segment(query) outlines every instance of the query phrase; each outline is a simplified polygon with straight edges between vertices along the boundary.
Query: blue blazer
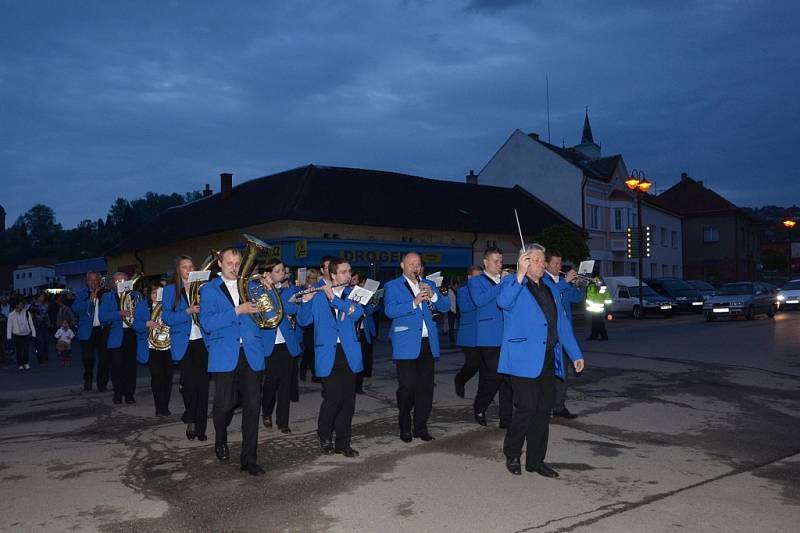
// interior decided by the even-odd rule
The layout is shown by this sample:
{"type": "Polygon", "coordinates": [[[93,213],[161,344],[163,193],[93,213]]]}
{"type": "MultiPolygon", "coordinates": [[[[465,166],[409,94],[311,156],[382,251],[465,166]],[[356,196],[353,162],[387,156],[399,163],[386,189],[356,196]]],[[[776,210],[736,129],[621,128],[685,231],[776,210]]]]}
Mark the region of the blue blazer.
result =
{"type": "Polygon", "coordinates": [[[105,325],[110,325],[107,342],[107,348],[112,349],[118,348],[122,345],[123,335],[123,322],[120,315],[118,298],[114,290],[103,295],[99,306],[99,318],[101,323],[105,325]]]}
{"type": "Polygon", "coordinates": [[[217,279],[207,282],[200,289],[201,306],[199,316],[202,328],[206,333],[205,340],[209,355],[208,372],[231,372],[237,367],[240,347],[243,346],[248,364],[253,371],[262,371],[265,367],[265,352],[262,332],[249,315],[236,315],[233,301],[221,276],[217,279]]]}
{"type": "Polygon", "coordinates": [[[363,315],[363,306],[350,300],[346,299],[350,291],[349,287],[343,291],[341,298],[336,297],[330,302],[323,292],[316,293],[310,301],[299,305],[298,321],[301,326],[308,326],[313,323],[314,329],[315,375],[322,378],[327,377],[331,374],[335,359],[337,340],[339,338],[349,366],[353,374],[363,371],[363,365],[361,347],[356,335],[355,323],[363,315]],[[339,312],[345,313],[345,320],[334,318],[334,313],[339,314],[339,312]],[[355,307],[355,311],[351,314],[347,314],[352,303],[355,307]]]}
{"type": "Polygon", "coordinates": [[[462,347],[475,347],[477,343],[477,307],[470,296],[468,286],[464,286],[457,289],[456,295],[457,297],[457,308],[459,312],[459,324],[456,345],[462,347]]]}
{"type": "MultiPolygon", "coordinates": [[[[422,341],[422,329],[423,321],[427,328],[429,342],[432,354],[437,359],[440,355],[438,333],[437,327],[428,304],[424,301],[414,309],[413,304],[414,296],[411,287],[407,282],[405,276],[400,277],[390,281],[384,286],[384,300],[385,314],[391,321],[389,337],[392,343],[392,359],[402,360],[415,359],[419,357],[422,341]]],[[[429,280],[422,279],[420,283],[427,283],[438,298],[433,305],[435,309],[441,313],[449,312],[450,303],[429,280]]]]}
{"type": "Polygon", "coordinates": [[[192,324],[192,317],[185,312],[189,307],[188,300],[182,285],[179,290],[181,291],[181,298],[177,304],[174,302],[176,287],[174,283],[164,287],[162,294],[162,319],[165,324],[170,327],[171,347],[171,355],[173,361],[180,361],[184,356],[188,348],[189,340],[192,324]]]}
{"type": "MultiPolygon", "coordinates": [[[[561,296],[563,307],[568,318],[572,321],[572,312],[571,307],[573,303],[580,303],[584,301],[584,296],[582,292],[572,284],[567,282],[564,277],[559,277],[558,283],[553,283],[561,296]]],[[[550,278],[548,273],[543,277],[548,277],[548,281],[554,281],[550,278]]]]}
{"type": "Polygon", "coordinates": [[[146,323],[150,318],[152,310],[148,302],[143,301],[136,305],[134,316],[134,320],[131,327],[136,332],[137,346],[137,353],[136,358],[139,363],[146,364],[149,362],[149,345],[148,340],[149,332],[146,323]]]}
{"type": "MultiPolygon", "coordinates": [[[[77,294],[71,308],[77,320],[77,336],[79,341],[84,341],[90,339],[92,332],[95,312],[93,306],[90,310],[90,292],[87,287],[83,287],[77,294]]],[[[98,307],[98,315],[99,313],[99,305],[98,307]]]]}
{"type": "Polygon", "coordinates": [[[501,347],[503,336],[503,314],[497,303],[497,299],[500,292],[500,284],[495,284],[484,272],[482,274],[469,279],[467,284],[471,298],[476,306],[477,329],[476,346],[489,347],[501,347]]]}
{"type": "MultiPolygon", "coordinates": [[[[519,377],[534,378],[540,376],[544,363],[548,323],[542,310],[525,284],[526,280],[521,284],[517,282],[516,275],[508,275],[501,281],[501,291],[497,304],[503,309],[504,319],[503,339],[497,372],[519,377]]],[[[566,375],[562,357],[564,348],[570,360],[574,361],[584,358],[574,335],[571,323],[565,313],[559,292],[551,281],[543,278],[543,282],[552,291],[557,311],[557,326],[559,341],[555,347],[555,375],[563,380],[566,375]]]]}
{"type": "Polygon", "coordinates": [[[290,287],[280,291],[284,312],[284,316],[277,328],[266,328],[261,330],[265,351],[265,357],[270,357],[273,351],[278,328],[280,330],[285,340],[287,349],[292,357],[300,355],[301,351],[296,331],[296,324],[293,326],[293,319],[288,318],[291,316],[296,316],[298,312],[298,304],[289,302],[289,297],[295,292],[290,287]]]}

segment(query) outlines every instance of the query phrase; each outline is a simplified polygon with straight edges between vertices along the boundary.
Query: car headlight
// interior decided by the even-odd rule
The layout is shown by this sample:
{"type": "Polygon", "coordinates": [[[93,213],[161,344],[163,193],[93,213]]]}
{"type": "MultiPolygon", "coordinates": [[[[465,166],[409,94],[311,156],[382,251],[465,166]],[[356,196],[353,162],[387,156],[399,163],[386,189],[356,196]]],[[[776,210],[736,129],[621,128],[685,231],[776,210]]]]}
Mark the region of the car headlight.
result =
{"type": "Polygon", "coordinates": [[[785,297],[783,294],[778,294],[776,298],[776,300],[781,302],[785,301],[786,298],[785,297]]]}
{"type": "Polygon", "coordinates": [[[742,307],[744,304],[744,302],[731,302],[730,306],[733,307],[742,307]]]}

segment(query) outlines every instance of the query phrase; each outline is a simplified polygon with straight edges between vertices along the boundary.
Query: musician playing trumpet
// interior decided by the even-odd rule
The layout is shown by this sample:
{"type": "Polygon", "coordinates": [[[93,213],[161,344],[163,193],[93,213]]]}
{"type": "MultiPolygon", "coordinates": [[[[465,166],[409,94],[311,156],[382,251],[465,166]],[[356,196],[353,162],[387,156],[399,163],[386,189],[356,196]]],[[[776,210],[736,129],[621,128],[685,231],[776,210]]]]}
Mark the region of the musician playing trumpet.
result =
{"type": "Polygon", "coordinates": [[[142,364],[148,365],[151,377],[151,388],[154,400],[156,417],[170,416],[169,405],[171,394],[173,375],[173,366],[169,346],[155,346],[150,339],[150,332],[164,325],[159,317],[158,321],[151,320],[153,308],[159,303],[158,294],[161,284],[157,283],[146,284],[143,292],[146,299],[136,306],[132,328],[136,332],[137,340],[137,361],[142,364]]]}

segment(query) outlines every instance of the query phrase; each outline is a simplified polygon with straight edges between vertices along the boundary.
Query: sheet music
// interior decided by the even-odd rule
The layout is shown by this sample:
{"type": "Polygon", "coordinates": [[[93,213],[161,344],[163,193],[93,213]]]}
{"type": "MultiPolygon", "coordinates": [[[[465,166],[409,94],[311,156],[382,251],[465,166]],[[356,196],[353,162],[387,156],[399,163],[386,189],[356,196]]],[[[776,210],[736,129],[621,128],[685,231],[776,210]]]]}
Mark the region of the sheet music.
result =
{"type": "Polygon", "coordinates": [[[594,269],[595,260],[587,260],[581,262],[578,269],[578,274],[582,274],[590,276],[594,269]]]}
{"type": "Polygon", "coordinates": [[[440,270],[436,272],[431,274],[427,276],[426,277],[425,279],[434,283],[437,288],[441,287],[444,278],[442,276],[440,270]]]}
{"type": "Polygon", "coordinates": [[[367,278],[365,282],[364,288],[369,291],[375,293],[378,289],[380,285],[380,282],[367,278]]]}
{"type": "Polygon", "coordinates": [[[189,273],[188,280],[190,282],[204,282],[209,280],[211,272],[208,270],[203,271],[193,271],[189,273]]]}
{"type": "Polygon", "coordinates": [[[163,288],[164,287],[159,287],[157,290],[156,301],[158,302],[162,302],[163,288]]]}
{"type": "Polygon", "coordinates": [[[116,286],[117,290],[117,294],[120,295],[125,292],[133,290],[133,283],[130,279],[126,281],[122,281],[118,282],[116,286]]]}
{"type": "Polygon", "coordinates": [[[353,288],[348,297],[349,300],[352,300],[360,304],[365,305],[367,304],[374,294],[374,292],[367,289],[363,287],[357,286],[353,288]]]}
{"type": "Polygon", "coordinates": [[[302,267],[297,269],[297,274],[298,284],[301,286],[305,286],[306,282],[308,269],[306,267],[302,267]]]}

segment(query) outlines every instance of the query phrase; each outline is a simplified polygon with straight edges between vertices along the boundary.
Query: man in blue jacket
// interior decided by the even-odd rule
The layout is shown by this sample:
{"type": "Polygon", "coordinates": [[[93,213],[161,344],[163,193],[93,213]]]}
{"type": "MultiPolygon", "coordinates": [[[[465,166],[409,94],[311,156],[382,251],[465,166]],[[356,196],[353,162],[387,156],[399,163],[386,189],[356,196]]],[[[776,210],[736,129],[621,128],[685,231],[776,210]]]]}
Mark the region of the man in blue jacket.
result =
{"type": "Polygon", "coordinates": [[[403,274],[386,284],[384,292],[385,315],[391,320],[390,337],[392,344],[392,355],[396,365],[398,380],[397,398],[399,413],[400,439],[410,443],[414,437],[427,441],[434,440],[426,426],[432,407],[434,383],[434,360],[440,357],[437,326],[432,317],[433,310],[444,314],[449,308],[449,300],[442,296],[434,284],[419,277],[422,267],[420,255],[411,251],[403,257],[400,266],[403,274]],[[412,428],[412,409],[413,413],[413,433],[412,428]]]}
{"type": "Polygon", "coordinates": [[[317,292],[304,295],[298,315],[298,321],[301,326],[314,325],[315,363],[315,375],[322,380],[323,398],[318,419],[318,434],[321,450],[326,454],[338,453],[350,458],[358,456],[358,452],[351,447],[352,421],[355,405],[356,374],[363,370],[361,347],[356,337],[355,324],[363,313],[362,305],[348,299],[350,288],[344,286],[349,283],[351,275],[350,264],[344,259],[336,259],[329,262],[330,283],[324,283],[317,292]]]}
{"type": "Polygon", "coordinates": [[[129,325],[133,319],[130,311],[120,309],[120,296],[116,289],[116,285],[128,279],[127,274],[120,272],[113,274],[114,290],[106,293],[102,296],[99,308],[99,318],[101,323],[109,327],[106,347],[110,351],[111,361],[111,377],[114,390],[113,401],[116,405],[121,403],[124,395],[125,403],[135,403],[134,395],[136,386],[137,369],[136,352],[137,348],[136,335],[129,325]]]}
{"type": "Polygon", "coordinates": [[[482,426],[487,426],[486,410],[499,390],[499,428],[509,428],[513,409],[511,388],[507,379],[498,374],[497,370],[503,331],[503,314],[497,304],[503,267],[503,256],[500,248],[488,248],[483,255],[484,271],[480,276],[475,276],[468,281],[469,294],[476,306],[477,330],[476,342],[480,355],[479,383],[473,406],[475,420],[482,426]]]}
{"type": "Polygon", "coordinates": [[[101,280],[100,274],[94,271],[86,273],[86,285],[79,290],[72,305],[72,310],[78,322],[78,328],[77,337],[80,342],[83,366],[84,391],[91,392],[95,359],[97,360],[97,392],[106,392],[109,376],[109,357],[105,342],[104,328],[99,319],[99,306],[102,295],[101,280]]]}
{"type": "Polygon", "coordinates": [[[212,412],[215,431],[215,454],[220,461],[227,461],[230,457],[227,439],[227,428],[238,400],[242,407],[242,447],[240,459],[240,469],[256,476],[265,472],[257,463],[258,422],[260,407],[262,374],[265,367],[265,353],[262,333],[251,316],[259,311],[251,301],[241,302],[237,284],[242,255],[237,248],[227,248],[219,252],[218,264],[221,270],[220,278],[206,283],[200,289],[201,303],[199,317],[202,328],[206,333],[206,340],[209,356],[208,370],[213,376],[215,388],[212,412]]]}
{"type": "Polygon", "coordinates": [[[545,271],[544,248],[537,244],[527,245],[519,257],[516,274],[503,280],[497,301],[504,314],[504,328],[498,371],[509,375],[514,397],[515,409],[504,442],[504,451],[507,469],[514,475],[521,475],[520,460],[523,444],[527,441],[525,470],[552,478],[559,474],[544,462],[549,432],[549,419],[554,396],[554,380],[564,378],[562,354],[565,348],[576,372],[582,372],[584,367],[583,357],[563,308],[558,290],[552,282],[543,278],[545,271]]]}
{"type": "MultiPolygon", "coordinates": [[[[464,398],[465,394],[465,384],[480,370],[480,352],[476,346],[477,340],[477,308],[469,294],[468,286],[466,285],[457,289],[456,293],[459,318],[458,333],[456,341],[457,346],[462,348],[465,356],[465,362],[454,378],[456,396],[464,398]]],[[[480,267],[473,265],[468,270],[468,280],[481,274],[482,271],[480,267]]]]}
{"type": "MultiPolygon", "coordinates": [[[[559,292],[565,313],[571,325],[572,321],[571,305],[584,302],[584,295],[574,284],[577,278],[577,272],[573,269],[569,271],[562,277],[560,273],[562,268],[562,260],[561,253],[555,250],[547,250],[545,254],[546,264],[546,275],[553,283],[559,292]]],[[[568,419],[573,419],[578,416],[570,412],[565,406],[565,402],[568,385],[568,379],[569,369],[565,366],[564,380],[555,380],[555,394],[552,412],[553,416],[558,416],[568,419]]]]}

